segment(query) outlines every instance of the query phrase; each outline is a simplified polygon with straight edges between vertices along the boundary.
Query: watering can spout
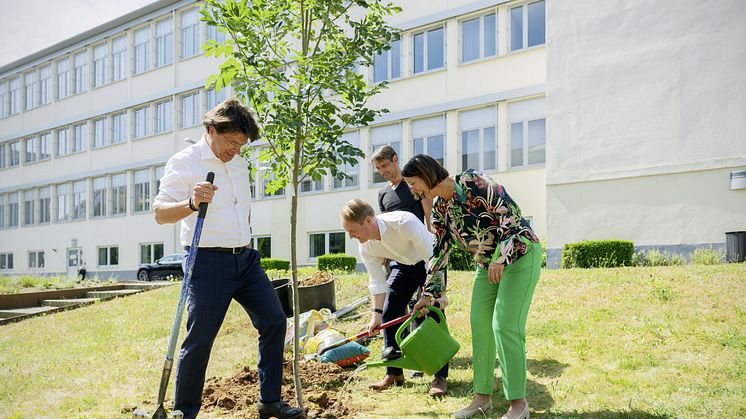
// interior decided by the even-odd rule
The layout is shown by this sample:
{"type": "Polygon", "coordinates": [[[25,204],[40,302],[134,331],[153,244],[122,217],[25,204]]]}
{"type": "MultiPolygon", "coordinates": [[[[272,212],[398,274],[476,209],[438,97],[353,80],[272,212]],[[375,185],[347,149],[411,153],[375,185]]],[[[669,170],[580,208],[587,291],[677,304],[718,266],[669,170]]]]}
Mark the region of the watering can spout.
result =
{"type": "Polygon", "coordinates": [[[419,365],[411,359],[404,357],[393,360],[388,360],[375,362],[371,363],[367,363],[367,367],[377,367],[381,366],[386,367],[393,367],[412,370],[420,370],[419,365]]]}

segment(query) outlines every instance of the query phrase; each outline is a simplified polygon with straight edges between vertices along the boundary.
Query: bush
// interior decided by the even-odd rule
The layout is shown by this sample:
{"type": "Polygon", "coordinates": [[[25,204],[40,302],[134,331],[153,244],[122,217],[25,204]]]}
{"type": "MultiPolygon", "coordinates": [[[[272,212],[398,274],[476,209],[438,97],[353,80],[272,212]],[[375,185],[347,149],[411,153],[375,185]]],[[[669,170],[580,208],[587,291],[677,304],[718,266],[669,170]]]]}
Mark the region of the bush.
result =
{"type": "Polygon", "coordinates": [[[655,249],[644,252],[637,252],[633,255],[632,262],[633,266],[678,266],[686,264],[685,260],[681,255],[665,253],[655,249]]]}
{"type": "Polygon", "coordinates": [[[546,267],[546,261],[547,257],[546,250],[546,241],[542,239],[541,244],[542,254],[542,258],[541,267],[544,268],[546,267]]]}
{"type": "Polygon", "coordinates": [[[600,241],[586,241],[575,243],[565,244],[562,257],[562,268],[568,268],[614,267],[623,266],[631,266],[634,252],[634,246],[631,241],[613,240],[604,240],[600,241]]]}
{"type": "Polygon", "coordinates": [[[474,271],[476,267],[473,257],[473,255],[469,252],[456,245],[452,245],[451,251],[449,255],[448,264],[448,268],[452,270],[465,271],[474,271]]]}
{"type": "Polygon", "coordinates": [[[723,262],[725,255],[723,251],[709,247],[705,248],[696,248],[693,253],[692,258],[692,263],[695,264],[710,265],[719,264],[723,262]]]}
{"type": "Polygon", "coordinates": [[[319,271],[335,271],[354,272],[358,260],[352,256],[344,254],[326,254],[318,257],[317,260],[317,266],[319,271]]]}
{"type": "Polygon", "coordinates": [[[286,260],[271,258],[262,258],[260,261],[260,265],[264,271],[273,270],[286,270],[286,271],[290,269],[290,261],[286,260]]]}

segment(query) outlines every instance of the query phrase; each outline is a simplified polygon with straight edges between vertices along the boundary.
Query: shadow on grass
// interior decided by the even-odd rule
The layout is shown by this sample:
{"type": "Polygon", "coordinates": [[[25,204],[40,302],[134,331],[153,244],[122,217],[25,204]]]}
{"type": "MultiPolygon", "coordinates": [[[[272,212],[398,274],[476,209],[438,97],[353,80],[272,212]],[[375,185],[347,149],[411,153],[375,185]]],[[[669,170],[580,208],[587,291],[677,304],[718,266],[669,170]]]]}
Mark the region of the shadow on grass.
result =
{"type": "Polygon", "coordinates": [[[675,416],[654,414],[639,410],[634,409],[632,410],[616,411],[606,410],[586,412],[554,412],[550,411],[541,413],[537,412],[531,412],[531,418],[556,418],[579,419],[611,418],[620,419],[671,419],[675,416]]]}
{"type": "Polygon", "coordinates": [[[543,377],[556,378],[562,375],[563,370],[570,365],[556,361],[553,359],[545,359],[547,358],[538,360],[534,359],[527,359],[527,370],[537,377],[543,377]]]}

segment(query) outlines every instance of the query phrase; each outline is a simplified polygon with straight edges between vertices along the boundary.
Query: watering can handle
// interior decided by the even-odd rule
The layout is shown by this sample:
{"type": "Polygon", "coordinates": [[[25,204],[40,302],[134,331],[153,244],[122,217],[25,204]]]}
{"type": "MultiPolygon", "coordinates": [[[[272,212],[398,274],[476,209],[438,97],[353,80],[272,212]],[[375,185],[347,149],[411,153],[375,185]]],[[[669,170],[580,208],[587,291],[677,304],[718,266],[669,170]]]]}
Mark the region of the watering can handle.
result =
{"type": "MultiPolygon", "coordinates": [[[[395,335],[395,338],[397,345],[401,345],[402,338],[401,335],[407,328],[410,323],[416,319],[416,315],[412,315],[403,323],[399,327],[395,335]]],[[[428,306],[423,308],[425,308],[437,314],[439,318],[439,322],[440,327],[444,328],[447,333],[448,331],[448,327],[446,323],[444,314],[438,307],[432,306],[428,306]]]]}

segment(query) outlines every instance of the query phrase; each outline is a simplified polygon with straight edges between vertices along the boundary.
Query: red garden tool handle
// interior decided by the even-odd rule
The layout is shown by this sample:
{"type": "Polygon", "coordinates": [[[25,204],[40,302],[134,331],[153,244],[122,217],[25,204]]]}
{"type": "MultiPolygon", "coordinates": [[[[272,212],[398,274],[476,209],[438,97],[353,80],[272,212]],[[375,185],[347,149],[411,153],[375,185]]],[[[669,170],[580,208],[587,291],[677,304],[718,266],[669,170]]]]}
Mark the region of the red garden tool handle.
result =
{"type": "MultiPolygon", "coordinates": [[[[348,343],[367,336],[372,334],[366,330],[366,331],[361,332],[356,335],[334,343],[323,349],[319,352],[319,356],[320,355],[327,351],[344,345],[348,343]]],[[[407,320],[413,314],[407,314],[382,324],[373,329],[372,333],[374,334],[380,331],[387,328],[401,323],[407,320]]]]}

